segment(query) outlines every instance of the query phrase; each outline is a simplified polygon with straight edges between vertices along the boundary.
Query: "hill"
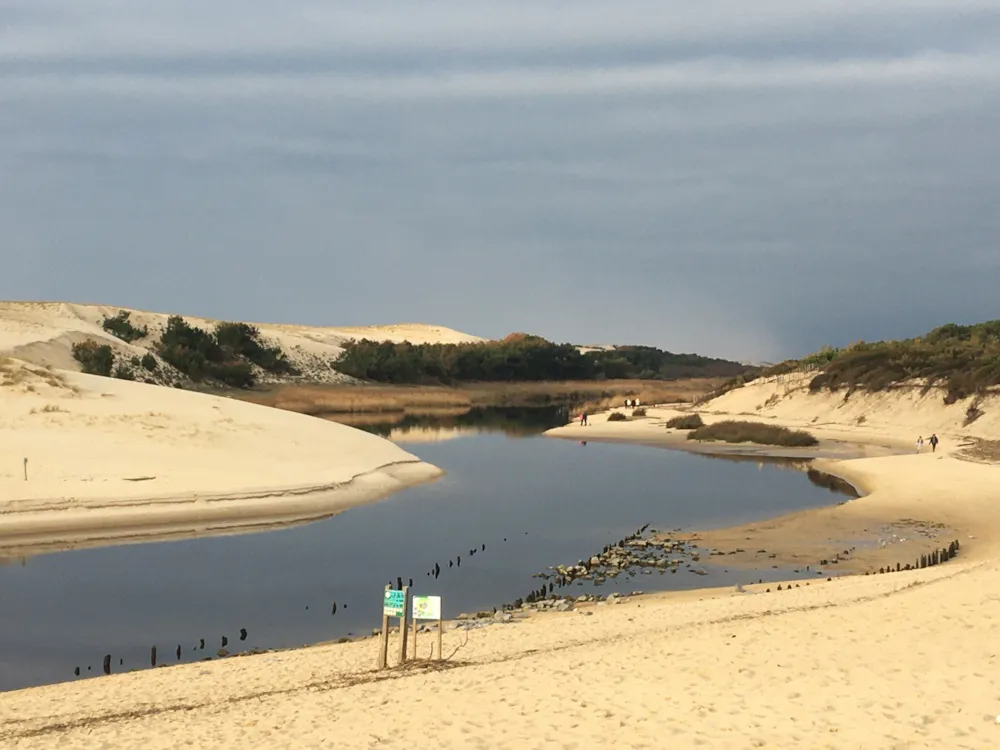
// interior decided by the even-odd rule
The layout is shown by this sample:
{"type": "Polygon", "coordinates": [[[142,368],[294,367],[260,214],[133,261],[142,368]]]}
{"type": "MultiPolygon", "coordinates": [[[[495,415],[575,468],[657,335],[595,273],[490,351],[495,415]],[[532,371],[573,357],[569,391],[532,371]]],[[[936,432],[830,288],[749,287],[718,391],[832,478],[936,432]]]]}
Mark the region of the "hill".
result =
{"type": "Polygon", "coordinates": [[[800,360],[789,360],[734,379],[703,399],[707,401],[757,379],[779,379],[797,375],[796,382],[806,379],[810,393],[842,393],[846,401],[856,392],[877,392],[919,389],[922,395],[939,392],[946,405],[970,399],[970,405],[1000,390],[1000,319],[967,326],[948,324],[937,328],[922,336],[903,340],[871,342],[860,341],[844,348],[826,347],[800,360]]]}
{"type": "Polygon", "coordinates": [[[293,382],[334,383],[352,380],[332,367],[347,342],[360,338],[394,342],[410,341],[418,344],[480,342],[480,338],[438,326],[415,324],[345,328],[292,325],[230,323],[203,318],[163,314],[110,306],[47,302],[0,302],[0,356],[8,356],[39,366],[109,375],[163,385],[189,387],[199,382],[218,383],[239,387],[255,384],[293,382]]]}

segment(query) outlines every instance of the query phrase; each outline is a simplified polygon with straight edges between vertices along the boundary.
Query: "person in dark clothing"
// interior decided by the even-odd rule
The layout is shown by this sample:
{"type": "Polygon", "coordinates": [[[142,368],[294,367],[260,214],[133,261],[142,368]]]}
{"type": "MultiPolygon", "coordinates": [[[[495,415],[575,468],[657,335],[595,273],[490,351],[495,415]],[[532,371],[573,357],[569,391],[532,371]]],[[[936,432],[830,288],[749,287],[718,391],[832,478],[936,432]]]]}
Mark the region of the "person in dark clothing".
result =
{"type": "Polygon", "coordinates": [[[940,441],[936,435],[937,434],[932,434],[929,440],[932,449],[932,453],[936,451],[936,447],[940,441]]]}
{"type": "Polygon", "coordinates": [[[581,413],[581,426],[587,426],[588,424],[588,416],[586,412],[581,413]]]}

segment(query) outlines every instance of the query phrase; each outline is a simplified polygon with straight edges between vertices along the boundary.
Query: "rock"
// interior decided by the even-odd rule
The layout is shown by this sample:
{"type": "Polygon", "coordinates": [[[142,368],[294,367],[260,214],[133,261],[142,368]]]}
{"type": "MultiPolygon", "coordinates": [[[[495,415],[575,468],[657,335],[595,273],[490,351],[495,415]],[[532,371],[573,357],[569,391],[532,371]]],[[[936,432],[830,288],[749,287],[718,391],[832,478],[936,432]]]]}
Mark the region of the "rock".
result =
{"type": "Polygon", "coordinates": [[[590,558],[589,563],[592,566],[597,566],[601,564],[601,559],[595,556],[590,558]]]}
{"type": "Polygon", "coordinates": [[[503,612],[497,612],[493,617],[493,621],[500,623],[508,623],[512,621],[513,617],[511,614],[503,612]]]}
{"type": "Polygon", "coordinates": [[[462,613],[457,616],[456,620],[466,620],[470,619],[470,615],[466,613],[462,613]]]}
{"type": "Polygon", "coordinates": [[[692,568],[690,572],[703,576],[707,575],[707,571],[702,568],[692,568]]]}
{"type": "Polygon", "coordinates": [[[577,610],[580,615],[587,616],[592,616],[593,612],[589,610],[577,610]]]}
{"type": "Polygon", "coordinates": [[[553,609],[558,612],[565,612],[573,610],[573,605],[569,601],[565,600],[560,600],[553,609]]]}

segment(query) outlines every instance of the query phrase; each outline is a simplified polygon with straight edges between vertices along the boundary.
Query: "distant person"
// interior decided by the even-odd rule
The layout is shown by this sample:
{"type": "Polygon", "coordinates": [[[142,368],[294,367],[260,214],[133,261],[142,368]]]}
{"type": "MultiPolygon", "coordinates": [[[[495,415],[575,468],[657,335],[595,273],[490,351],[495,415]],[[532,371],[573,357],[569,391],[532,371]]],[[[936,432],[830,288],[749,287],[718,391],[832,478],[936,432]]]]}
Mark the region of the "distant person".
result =
{"type": "Polygon", "coordinates": [[[917,453],[921,453],[924,446],[924,440],[922,436],[919,436],[916,442],[917,453]]]}
{"type": "Polygon", "coordinates": [[[939,444],[939,440],[935,433],[930,437],[929,442],[932,449],[932,453],[936,451],[936,446],[939,444]]]}
{"type": "Polygon", "coordinates": [[[587,426],[588,424],[588,415],[585,411],[581,415],[581,426],[587,426]]]}

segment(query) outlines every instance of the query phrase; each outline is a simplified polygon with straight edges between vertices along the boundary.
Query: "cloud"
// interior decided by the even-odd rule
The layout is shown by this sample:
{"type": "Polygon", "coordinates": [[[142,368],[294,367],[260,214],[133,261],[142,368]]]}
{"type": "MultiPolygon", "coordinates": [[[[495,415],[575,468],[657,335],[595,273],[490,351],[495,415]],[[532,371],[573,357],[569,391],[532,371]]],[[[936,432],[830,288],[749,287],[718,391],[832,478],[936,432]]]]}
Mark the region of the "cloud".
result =
{"type": "Polygon", "coordinates": [[[755,359],[774,359],[829,343],[915,334],[937,323],[994,316],[987,281],[996,280],[1000,149],[993,134],[1000,115],[1000,9],[993,0],[851,2],[768,0],[752,7],[730,0],[699,3],[486,3],[150,2],[36,0],[5,4],[0,13],[0,165],[0,217],[7,260],[0,295],[96,300],[224,317],[346,324],[424,319],[491,336],[524,329],[562,340],[634,342],[755,359]]]}

